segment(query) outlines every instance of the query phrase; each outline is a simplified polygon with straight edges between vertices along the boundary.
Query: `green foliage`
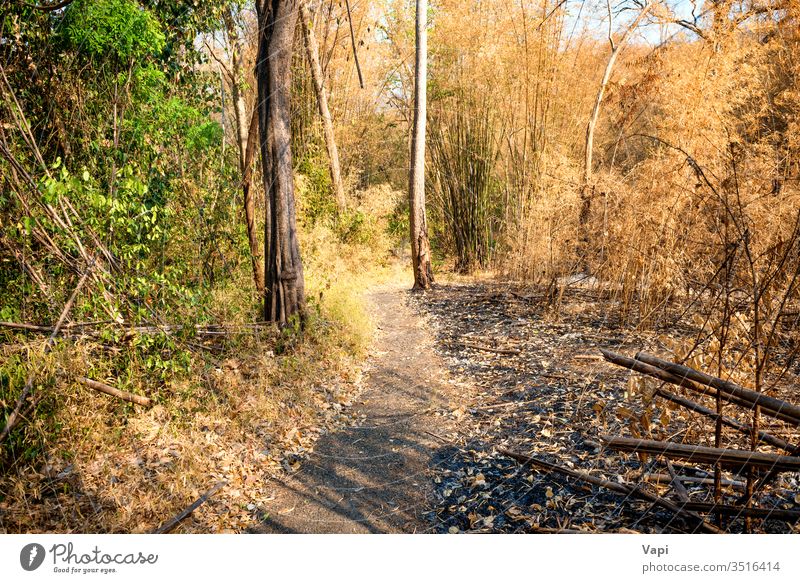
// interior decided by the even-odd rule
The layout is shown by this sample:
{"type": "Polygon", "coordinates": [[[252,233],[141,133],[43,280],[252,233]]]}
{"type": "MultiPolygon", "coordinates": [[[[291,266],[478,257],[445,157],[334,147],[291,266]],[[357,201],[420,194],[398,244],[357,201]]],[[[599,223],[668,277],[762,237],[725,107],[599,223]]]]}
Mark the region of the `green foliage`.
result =
{"type": "Polygon", "coordinates": [[[480,101],[456,91],[434,108],[429,139],[431,160],[428,171],[432,188],[432,213],[441,243],[456,254],[456,269],[465,274],[477,267],[486,268],[491,257],[502,217],[502,198],[500,185],[494,174],[500,151],[497,123],[488,100],[480,101]]]}
{"type": "Polygon", "coordinates": [[[301,204],[300,213],[301,219],[311,225],[321,221],[330,221],[335,218],[337,211],[336,203],[333,194],[329,171],[321,153],[317,150],[310,150],[302,158],[297,165],[297,171],[305,177],[301,184],[301,196],[297,196],[301,204]]]}
{"type": "Polygon", "coordinates": [[[120,63],[126,63],[158,54],[164,47],[165,37],[160,24],[149,11],[142,8],[135,2],[128,0],[76,0],[67,8],[63,28],[63,33],[73,48],[95,59],[113,59],[120,63]]]}

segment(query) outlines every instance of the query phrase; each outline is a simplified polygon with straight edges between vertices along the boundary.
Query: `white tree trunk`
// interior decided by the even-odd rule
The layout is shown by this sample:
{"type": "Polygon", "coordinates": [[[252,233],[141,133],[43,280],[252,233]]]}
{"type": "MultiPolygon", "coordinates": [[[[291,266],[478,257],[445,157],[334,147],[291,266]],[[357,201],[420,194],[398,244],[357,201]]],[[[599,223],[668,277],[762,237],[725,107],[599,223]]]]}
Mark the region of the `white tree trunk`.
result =
{"type": "Polygon", "coordinates": [[[427,61],[427,0],[416,0],[416,45],[415,68],[414,111],[410,166],[409,194],[410,212],[410,231],[414,289],[427,289],[432,285],[433,279],[425,207],[425,149],[427,109],[426,105],[427,61]]]}

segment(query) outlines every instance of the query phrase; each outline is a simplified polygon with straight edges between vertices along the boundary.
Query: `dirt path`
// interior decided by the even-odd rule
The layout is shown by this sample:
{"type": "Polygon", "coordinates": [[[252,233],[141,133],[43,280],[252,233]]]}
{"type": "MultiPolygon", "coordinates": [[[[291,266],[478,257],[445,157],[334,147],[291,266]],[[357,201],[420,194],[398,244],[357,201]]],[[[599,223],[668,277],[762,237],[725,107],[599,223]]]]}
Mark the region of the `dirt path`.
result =
{"type": "Polygon", "coordinates": [[[443,433],[449,394],[452,390],[446,382],[446,369],[433,350],[433,338],[421,319],[407,304],[408,292],[405,286],[395,285],[369,293],[368,299],[378,327],[369,374],[353,412],[359,417],[364,416],[359,424],[321,437],[309,458],[297,472],[276,482],[275,499],[267,509],[269,516],[258,531],[277,533],[384,533],[425,531],[428,527],[423,518],[431,489],[428,469],[441,442],[432,433],[443,433]]]}

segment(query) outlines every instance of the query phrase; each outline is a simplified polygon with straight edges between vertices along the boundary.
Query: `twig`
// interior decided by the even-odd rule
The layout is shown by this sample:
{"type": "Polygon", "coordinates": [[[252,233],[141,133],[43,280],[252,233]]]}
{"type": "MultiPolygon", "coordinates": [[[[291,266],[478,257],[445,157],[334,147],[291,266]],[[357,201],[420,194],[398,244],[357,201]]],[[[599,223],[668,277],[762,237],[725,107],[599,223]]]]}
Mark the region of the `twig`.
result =
{"type": "Polygon", "coordinates": [[[521,350],[513,349],[503,349],[490,347],[479,345],[463,342],[457,344],[458,345],[477,350],[501,354],[512,355],[519,355],[521,350]]]}
{"type": "Polygon", "coordinates": [[[165,534],[170,532],[189,516],[199,507],[203,504],[226,484],[225,482],[219,482],[201,496],[188,507],[174,517],[151,532],[151,534],[165,534]]]}

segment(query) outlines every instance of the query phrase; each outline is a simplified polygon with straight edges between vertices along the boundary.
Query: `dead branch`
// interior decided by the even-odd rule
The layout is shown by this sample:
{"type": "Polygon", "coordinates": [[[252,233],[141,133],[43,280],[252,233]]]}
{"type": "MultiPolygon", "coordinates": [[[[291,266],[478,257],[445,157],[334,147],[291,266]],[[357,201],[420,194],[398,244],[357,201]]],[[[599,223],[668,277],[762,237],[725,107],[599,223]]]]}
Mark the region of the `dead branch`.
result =
{"type": "MultiPolygon", "coordinates": [[[[660,473],[649,473],[643,477],[644,481],[660,484],[670,484],[673,479],[671,475],[660,473]]],[[[682,483],[695,484],[704,484],[702,485],[714,484],[714,478],[679,475],[679,478],[682,483]]],[[[745,487],[745,483],[740,481],[723,479],[720,484],[724,487],[728,487],[732,489],[744,491],[745,487]]]]}
{"type": "Polygon", "coordinates": [[[779,399],[754,391],[744,388],[734,383],[701,372],[684,365],[676,364],[645,353],[639,352],[635,359],[659,368],[681,378],[685,378],[700,384],[712,387],[723,394],[733,396],[758,406],[762,411],[785,415],[794,419],[795,423],[800,425],[800,407],[779,399]]]}
{"type": "Polygon", "coordinates": [[[700,384],[685,376],[674,374],[670,371],[644,362],[638,358],[630,358],[601,348],[602,355],[610,362],[672,384],[678,385],[698,393],[712,396],[716,396],[717,392],[721,393],[723,402],[731,403],[749,410],[755,409],[756,404],[752,399],[753,394],[760,398],[757,404],[762,407],[762,412],[777,419],[800,426],[800,417],[793,414],[790,409],[795,407],[787,402],[738,387],[743,393],[737,390],[736,394],[700,383],[700,384]],[[773,403],[773,407],[764,407],[764,402],[773,403]]]}
{"type": "Polygon", "coordinates": [[[688,509],[705,513],[716,513],[731,516],[736,516],[757,518],[782,520],[794,522],[800,519],[800,510],[791,509],[787,510],[775,508],[750,508],[738,506],[700,502],[687,502],[684,506],[688,509]]]}
{"type": "MultiPolygon", "coordinates": [[[[719,418],[722,424],[726,426],[734,429],[745,435],[751,435],[751,427],[732,418],[725,416],[721,416],[711,409],[689,399],[684,398],[662,389],[657,389],[656,394],[664,399],[684,407],[685,408],[715,420],[719,418]]],[[[783,450],[793,455],[796,451],[795,446],[765,431],[762,430],[758,432],[758,439],[762,442],[783,450]]]]}
{"type": "Polygon", "coordinates": [[[185,519],[189,516],[199,507],[224,486],[226,482],[219,482],[201,496],[188,507],[171,519],[154,530],[149,534],[165,534],[171,532],[175,528],[185,519]]]}
{"type": "Polygon", "coordinates": [[[128,402],[147,407],[151,406],[152,402],[149,398],[117,389],[107,384],[83,377],[78,377],[76,380],[80,383],[95,390],[128,402]]]}

